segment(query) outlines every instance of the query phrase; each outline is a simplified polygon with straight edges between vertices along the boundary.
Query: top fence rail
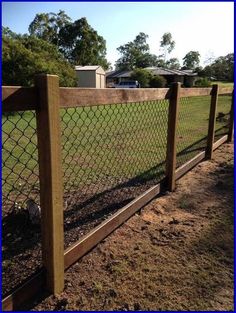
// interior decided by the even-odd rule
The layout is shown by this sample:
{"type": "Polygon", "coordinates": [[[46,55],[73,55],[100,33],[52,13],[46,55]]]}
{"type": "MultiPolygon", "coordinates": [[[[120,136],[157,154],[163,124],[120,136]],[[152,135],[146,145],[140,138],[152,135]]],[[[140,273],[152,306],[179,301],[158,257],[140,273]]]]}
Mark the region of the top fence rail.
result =
{"type": "MultiPolygon", "coordinates": [[[[109,89],[81,88],[72,88],[60,87],[60,107],[64,108],[86,106],[115,104],[157,100],[170,99],[170,88],[160,88],[155,89],[151,88],[129,89],[109,89]]],[[[34,110],[39,109],[38,98],[39,100],[37,87],[6,86],[2,86],[2,108],[3,112],[34,110]]],[[[211,95],[212,88],[180,88],[180,97],[206,96],[211,95]]],[[[219,87],[219,94],[231,94],[233,91],[233,87],[219,87]]]]}

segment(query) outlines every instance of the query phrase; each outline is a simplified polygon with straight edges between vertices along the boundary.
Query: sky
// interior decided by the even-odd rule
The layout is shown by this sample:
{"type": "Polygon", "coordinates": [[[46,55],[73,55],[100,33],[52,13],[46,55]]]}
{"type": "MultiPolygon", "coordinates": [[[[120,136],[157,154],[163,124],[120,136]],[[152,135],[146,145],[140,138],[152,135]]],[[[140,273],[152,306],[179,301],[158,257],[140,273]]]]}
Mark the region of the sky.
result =
{"type": "Polygon", "coordinates": [[[233,2],[41,2],[2,2],[2,25],[9,28],[16,33],[28,33],[28,27],[37,13],[43,13],[52,12],[57,13],[62,9],[73,21],[85,16],[89,24],[106,40],[107,52],[107,59],[113,65],[120,55],[116,49],[121,45],[133,40],[139,32],[144,32],[149,36],[147,41],[150,47],[151,54],[161,55],[160,46],[160,42],[162,35],[166,32],[170,32],[173,38],[176,43],[175,48],[169,57],[177,57],[182,64],[182,58],[190,51],[199,51],[201,56],[201,65],[206,65],[205,60],[225,55],[234,51],[234,6],[233,2]]]}

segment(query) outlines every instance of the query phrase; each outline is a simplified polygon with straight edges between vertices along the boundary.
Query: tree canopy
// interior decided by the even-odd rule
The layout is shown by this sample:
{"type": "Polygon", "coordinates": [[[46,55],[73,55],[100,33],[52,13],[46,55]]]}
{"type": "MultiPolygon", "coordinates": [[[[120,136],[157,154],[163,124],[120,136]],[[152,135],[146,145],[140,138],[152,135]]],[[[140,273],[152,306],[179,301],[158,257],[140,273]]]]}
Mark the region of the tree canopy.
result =
{"type": "Polygon", "coordinates": [[[31,86],[33,83],[35,74],[40,73],[47,73],[59,75],[61,86],[76,86],[76,76],[73,68],[58,50],[56,46],[38,38],[26,35],[18,35],[6,29],[3,30],[2,45],[2,81],[4,85],[18,85],[31,86]]]}
{"type": "Polygon", "coordinates": [[[71,20],[65,13],[66,12],[60,10],[58,14],[52,13],[45,13],[37,14],[29,27],[30,34],[39,38],[47,41],[57,46],[60,52],[62,52],[66,59],[73,64],[82,65],[101,65],[104,69],[108,69],[110,65],[106,59],[106,42],[103,37],[98,34],[88,23],[87,19],[84,17],[73,22],[71,20]]]}
{"type": "Polygon", "coordinates": [[[183,61],[183,69],[190,69],[194,70],[195,68],[199,66],[200,60],[200,53],[197,51],[191,51],[187,53],[183,59],[184,63],[183,61]]]}
{"type": "Polygon", "coordinates": [[[172,37],[171,33],[167,32],[168,33],[164,33],[161,40],[160,45],[160,46],[163,50],[163,55],[165,63],[166,62],[167,56],[168,54],[172,52],[175,46],[175,42],[172,38],[172,37]]]}
{"type": "Polygon", "coordinates": [[[207,66],[202,70],[200,74],[203,76],[211,78],[211,77],[222,81],[233,81],[234,79],[234,53],[230,53],[225,56],[221,56],[216,59],[215,60],[212,64],[207,66]]]}
{"type": "Polygon", "coordinates": [[[142,68],[150,66],[154,66],[157,65],[157,56],[153,54],[150,53],[150,49],[148,43],[147,45],[147,41],[148,35],[142,32],[140,32],[135,38],[134,40],[117,48],[118,51],[120,52],[121,56],[116,62],[116,67],[117,69],[126,70],[131,70],[137,68],[142,68]]]}

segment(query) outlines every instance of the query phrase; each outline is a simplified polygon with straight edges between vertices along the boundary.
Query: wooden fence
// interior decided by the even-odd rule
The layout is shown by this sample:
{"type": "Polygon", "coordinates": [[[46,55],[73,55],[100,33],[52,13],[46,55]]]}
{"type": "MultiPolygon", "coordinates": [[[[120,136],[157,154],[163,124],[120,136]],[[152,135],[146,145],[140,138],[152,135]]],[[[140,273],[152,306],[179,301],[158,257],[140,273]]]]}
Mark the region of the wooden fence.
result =
{"type": "Polygon", "coordinates": [[[12,87],[6,86],[2,87],[2,106],[3,112],[36,110],[39,162],[40,190],[40,203],[42,211],[41,221],[42,227],[42,242],[43,268],[22,286],[2,301],[3,310],[15,310],[24,302],[44,287],[50,292],[55,294],[61,292],[64,287],[64,270],[76,261],[91,249],[143,206],[159,194],[162,187],[161,183],[153,187],[114,214],[85,236],[64,251],[63,214],[63,195],[61,149],[61,136],[59,116],[60,108],[113,104],[168,99],[169,103],[165,185],[169,191],[174,191],[176,180],[203,159],[212,157],[213,150],[226,141],[232,141],[233,135],[233,96],[231,108],[229,132],[214,144],[217,99],[219,94],[233,94],[233,88],[224,88],[214,84],[212,88],[181,88],[180,83],[174,83],[171,88],[155,89],[101,89],[59,88],[59,77],[52,75],[38,75],[35,81],[35,87],[12,87]],[[195,96],[211,96],[211,100],[206,151],[202,152],[176,170],[176,134],[179,99],[183,97],[193,97],[195,96]]]}

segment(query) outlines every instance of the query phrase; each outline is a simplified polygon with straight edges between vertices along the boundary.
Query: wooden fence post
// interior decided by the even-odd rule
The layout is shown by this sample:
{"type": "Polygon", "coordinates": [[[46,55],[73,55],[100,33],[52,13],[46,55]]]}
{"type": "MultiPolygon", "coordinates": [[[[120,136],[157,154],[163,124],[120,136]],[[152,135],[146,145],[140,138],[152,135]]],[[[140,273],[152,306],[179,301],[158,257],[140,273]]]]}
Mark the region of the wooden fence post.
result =
{"type": "Polygon", "coordinates": [[[36,111],[37,121],[37,132],[38,140],[39,162],[40,188],[41,222],[42,230],[42,246],[43,264],[46,268],[47,290],[55,294],[64,290],[64,243],[63,210],[61,155],[61,140],[59,106],[59,76],[42,74],[36,76],[35,83],[37,90],[38,88],[39,105],[36,111]]]}
{"type": "Polygon", "coordinates": [[[234,91],[233,89],[232,96],[231,109],[230,111],[229,126],[228,139],[227,140],[228,142],[232,142],[233,140],[233,136],[234,130],[233,132],[234,126],[234,91]]]}
{"type": "Polygon", "coordinates": [[[179,103],[180,93],[181,83],[173,83],[172,87],[171,88],[171,92],[169,104],[168,122],[167,139],[167,149],[166,166],[167,188],[169,191],[173,191],[175,188],[175,180],[176,158],[176,135],[177,125],[178,113],[179,103]]]}
{"type": "Polygon", "coordinates": [[[207,138],[206,155],[206,159],[211,159],[212,157],[213,152],[213,148],[215,133],[216,114],[216,110],[218,98],[218,93],[219,87],[217,84],[213,84],[215,85],[212,85],[211,99],[210,111],[209,115],[208,134],[207,138]]]}

